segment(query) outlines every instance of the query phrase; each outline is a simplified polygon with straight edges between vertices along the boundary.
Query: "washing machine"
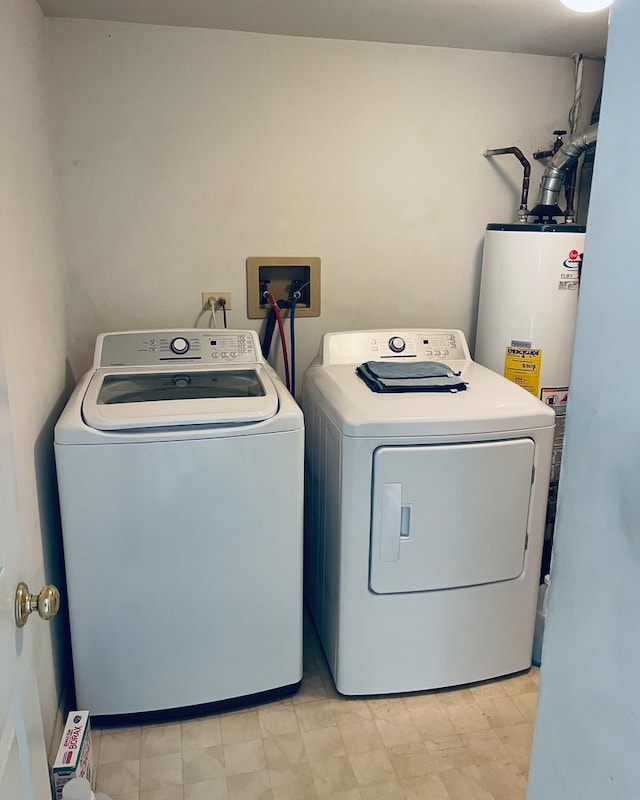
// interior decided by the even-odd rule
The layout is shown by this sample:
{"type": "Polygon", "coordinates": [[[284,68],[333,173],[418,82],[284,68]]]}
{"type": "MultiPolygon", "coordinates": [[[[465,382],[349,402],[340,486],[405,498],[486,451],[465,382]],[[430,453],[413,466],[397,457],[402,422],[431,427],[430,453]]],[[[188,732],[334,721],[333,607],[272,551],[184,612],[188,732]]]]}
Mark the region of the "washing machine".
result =
{"type": "Polygon", "coordinates": [[[304,430],[302,412],[263,357],[254,331],[192,329],[108,333],[98,336],[92,369],[81,379],[55,427],[55,452],[61,510],[77,706],[106,721],[143,716],[175,716],[221,705],[240,705],[296,690],[302,678],[302,531],[304,430]]]}
{"type": "Polygon", "coordinates": [[[516,384],[472,361],[461,330],[411,329],[341,332],[324,335],[318,356],[305,373],[302,392],[306,431],[305,593],[338,691],[346,695],[372,695],[432,689],[476,682],[530,668],[555,412],[516,384]],[[460,375],[465,391],[376,393],[355,373],[358,365],[374,361],[410,365],[436,360],[460,375]]]}

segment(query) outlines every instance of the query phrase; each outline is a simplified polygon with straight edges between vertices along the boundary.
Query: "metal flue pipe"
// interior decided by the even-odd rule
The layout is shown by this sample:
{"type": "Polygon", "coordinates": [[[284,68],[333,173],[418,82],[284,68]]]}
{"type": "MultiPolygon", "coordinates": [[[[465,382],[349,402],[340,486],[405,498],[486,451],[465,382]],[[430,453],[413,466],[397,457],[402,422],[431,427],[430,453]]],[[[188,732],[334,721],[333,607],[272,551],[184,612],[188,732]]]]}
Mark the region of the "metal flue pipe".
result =
{"type": "Polygon", "coordinates": [[[598,124],[594,124],[585,130],[570,137],[555,154],[547,166],[541,180],[538,198],[538,205],[532,210],[531,214],[538,217],[558,215],[563,213],[557,204],[560,191],[563,185],[567,174],[580,156],[597,140],[598,124]]]}

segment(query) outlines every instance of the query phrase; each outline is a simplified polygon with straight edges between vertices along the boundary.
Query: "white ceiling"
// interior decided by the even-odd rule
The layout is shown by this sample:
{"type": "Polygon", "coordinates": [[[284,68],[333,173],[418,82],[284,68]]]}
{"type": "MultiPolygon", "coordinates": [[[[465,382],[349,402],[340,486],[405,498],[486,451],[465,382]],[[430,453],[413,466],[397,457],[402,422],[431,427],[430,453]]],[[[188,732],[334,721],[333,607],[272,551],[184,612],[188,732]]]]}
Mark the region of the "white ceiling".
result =
{"type": "Polygon", "coordinates": [[[38,0],[46,16],[70,17],[178,26],[213,28],[261,33],[408,44],[562,56],[582,53],[588,57],[601,57],[605,53],[609,11],[585,14],[570,11],[557,0],[38,0]]]}

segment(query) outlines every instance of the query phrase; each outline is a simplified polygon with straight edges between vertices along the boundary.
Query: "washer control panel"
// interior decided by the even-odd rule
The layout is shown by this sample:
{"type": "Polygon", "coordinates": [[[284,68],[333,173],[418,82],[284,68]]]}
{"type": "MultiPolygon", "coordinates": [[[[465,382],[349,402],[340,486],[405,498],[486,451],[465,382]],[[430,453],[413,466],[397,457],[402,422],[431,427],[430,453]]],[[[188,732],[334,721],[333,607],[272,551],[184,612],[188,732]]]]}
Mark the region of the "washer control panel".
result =
{"type": "Polygon", "coordinates": [[[390,330],[341,332],[326,334],[323,339],[320,357],[323,364],[359,364],[369,360],[433,360],[446,362],[471,360],[467,343],[462,331],[443,329],[413,329],[396,331],[390,330]]]}
{"type": "Polygon", "coordinates": [[[257,333],[251,330],[202,329],[175,331],[134,331],[102,334],[97,338],[93,368],[112,366],[141,366],[168,365],[172,363],[205,364],[264,363],[257,333]]]}

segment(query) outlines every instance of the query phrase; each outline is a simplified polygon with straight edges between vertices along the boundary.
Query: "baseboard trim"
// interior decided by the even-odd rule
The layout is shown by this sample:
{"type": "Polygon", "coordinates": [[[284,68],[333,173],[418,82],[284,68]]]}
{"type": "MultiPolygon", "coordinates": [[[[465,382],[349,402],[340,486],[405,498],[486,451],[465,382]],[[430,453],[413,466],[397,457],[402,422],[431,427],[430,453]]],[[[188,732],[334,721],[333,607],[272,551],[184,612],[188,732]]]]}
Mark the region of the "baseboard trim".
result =
{"type": "Polygon", "coordinates": [[[68,714],[71,682],[67,680],[61,691],[53,727],[50,741],[48,742],[47,751],[48,764],[50,769],[54,762],[60,743],[66,720],[68,714]]]}

